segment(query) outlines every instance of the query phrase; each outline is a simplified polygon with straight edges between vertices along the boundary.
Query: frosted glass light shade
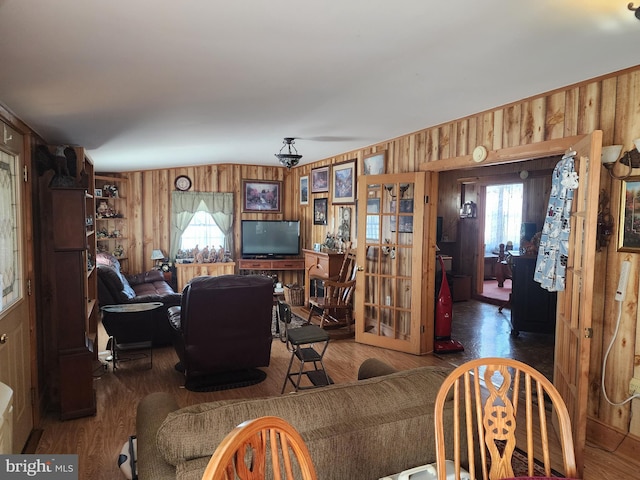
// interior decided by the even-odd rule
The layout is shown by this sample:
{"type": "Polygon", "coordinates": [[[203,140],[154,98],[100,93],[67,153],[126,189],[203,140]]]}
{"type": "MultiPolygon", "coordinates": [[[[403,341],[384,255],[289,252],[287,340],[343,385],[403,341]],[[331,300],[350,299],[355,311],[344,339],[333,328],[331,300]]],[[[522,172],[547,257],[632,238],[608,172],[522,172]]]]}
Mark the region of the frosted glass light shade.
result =
{"type": "Polygon", "coordinates": [[[610,146],[606,146],[602,147],[602,151],[601,160],[603,164],[608,164],[616,162],[618,159],[622,150],[622,145],[612,145],[610,146]]]}
{"type": "Polygon", "coordinates": [[[640,138],[634,140],[634,143],[639,153],[640,151],[640,138]]]}

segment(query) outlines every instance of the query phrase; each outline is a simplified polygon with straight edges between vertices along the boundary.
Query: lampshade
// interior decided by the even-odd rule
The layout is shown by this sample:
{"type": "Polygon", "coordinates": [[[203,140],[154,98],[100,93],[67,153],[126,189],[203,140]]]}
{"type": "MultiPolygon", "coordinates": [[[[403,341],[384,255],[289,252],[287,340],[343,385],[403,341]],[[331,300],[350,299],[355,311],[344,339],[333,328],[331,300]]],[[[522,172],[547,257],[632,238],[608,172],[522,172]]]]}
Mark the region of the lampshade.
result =
{"type": "Polygon", "coordinates": [[[302,155],[299,155],[296,149],[293,145],[295,139],[291,137],[285,137],[283,141],[283,145],[278,153],[274,155],[279,159],[279,160],[282,165],[290,169],[292,167],[297,165],[302,157],[302,155]],[[287,150],[283,152],[286,148],[287,150]]]}
{"type": "Polygon", "coordinates": [[[602,151],[601,160],[603,164],[608,164],[616,162],[620,156],[622,149],[623,145],[612,145],[610,146],[606,146],[602,147],[602,151]]]}
{"type": "Polygon", "coordinates": [[[162,251],[158,249],[155,249],[152,251],[151,260],[162,260],[165,258],[163,253],[162,251]]]}

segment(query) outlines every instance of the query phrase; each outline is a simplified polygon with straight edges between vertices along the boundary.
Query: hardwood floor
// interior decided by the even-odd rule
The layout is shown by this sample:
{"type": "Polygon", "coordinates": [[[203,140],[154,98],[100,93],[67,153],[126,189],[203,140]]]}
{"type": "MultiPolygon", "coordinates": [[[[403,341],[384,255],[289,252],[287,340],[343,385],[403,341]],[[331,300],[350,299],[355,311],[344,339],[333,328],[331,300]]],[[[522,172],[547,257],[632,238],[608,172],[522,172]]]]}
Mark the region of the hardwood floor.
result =
{"type": "MultiPolygon", "coordinates": [[[[130,435],[135,434],[135,417],[137,404],[145,395],[157,391],[167,391],[174,394],[180,406],[215,400],[279,395],[289,359],[289,353],[279,340],[273,339],[271,365],[265,369],[268,378],[258,385],[220,392],[196,393],[181,388],[183,381],[182,375],[174,369],[177,358],[171,346],[154,350],[153,370],[148,369],[148,363],[144,360],[122,364],[116,372],[105,371],[97,361],[95,385],[98,409],[97,416],[61,422],[54,413],[45,416],[42,427],[43,431],[35,453],[79,453],[79,479],[112,480],[122,477],[116,462],[123,444],[130,435]]],[[[359,365],[367,358],[377,357],[399,369],[407,369],[425,365],[437,365],[459,363],[454,357],[428,355],[416,356],[355,343],[353,339],[332,339],[325,357],[325,364],[335,383],[355,382],[359,365]]],[[[593,447],[588,445],[586,456],[585,480],[612,478],[620,480],[635,479],[640,468],[640,463],[593,447]]],[[[484,356],[491,354],[483,351],[484,356]]]]}

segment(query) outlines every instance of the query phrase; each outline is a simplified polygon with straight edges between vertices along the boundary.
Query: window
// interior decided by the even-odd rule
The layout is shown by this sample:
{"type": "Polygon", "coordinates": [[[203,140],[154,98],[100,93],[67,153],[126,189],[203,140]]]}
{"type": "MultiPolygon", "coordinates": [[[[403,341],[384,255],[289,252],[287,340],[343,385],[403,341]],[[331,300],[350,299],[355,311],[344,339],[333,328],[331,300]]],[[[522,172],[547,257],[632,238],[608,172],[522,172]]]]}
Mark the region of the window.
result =
{"type": "Polygon", "coordinates": [[[485,239],[485,256],[498,252],[500,243],[507,244],[512,241],[514,251],[519,251],[520,233],[522,218],[523,192],[523,183],[516,184],[492,185],[486,187],[485,239]]]}
{"type": "Polygon", "coordinates": [[[208,212],[202,211],[198,211],[194,215],[188,226],[183,233],[181,237],[181,250],[193,250],[197,245],[201,251],[205,247],[218,249],[220,246],[224,246],[224,235],[215,223],[212,217],[208,212]]]}

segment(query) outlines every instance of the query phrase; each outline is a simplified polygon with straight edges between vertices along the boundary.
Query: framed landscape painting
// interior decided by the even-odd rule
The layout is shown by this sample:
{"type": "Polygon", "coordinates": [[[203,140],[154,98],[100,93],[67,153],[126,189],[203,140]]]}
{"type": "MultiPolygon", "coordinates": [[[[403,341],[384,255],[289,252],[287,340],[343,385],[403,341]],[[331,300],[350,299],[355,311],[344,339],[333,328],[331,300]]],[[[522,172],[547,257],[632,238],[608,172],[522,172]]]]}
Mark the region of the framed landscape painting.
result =
{"type": "Polygon", "coordinates": [[[276,213],[281,213],[281,181],[253,180],[243,180],[243,197],[242,212],[249,212],[276,213]]]}
{"type": "Polygon", "coordinates": [[[329,166],[317,168],[311,170],[311,193],[320,193],[329,191],[329,166]]]}
{"type": "Polygon", "coordinates": [[[302,205],[306,205],[310,202],[308,202],[309,196],[309,177],[307,176],[301,176],[299,185],[300,191],[300,204],[302,205]]]}
{"type": "Polygon", "coordinates": [[[352,161],[343,162],[333,166],[332,187],[332,203],[337,204],[344,204],[355,203],[356,195],[355,196],[356,184],[356,160],[350,160],[352,161]]]}
{"type": "Polygon", "coordinates": [[[640,253],[640,177],[631,177],[622,181],[621,195],[620,218],[618,228],[619,233],[618,244],[618,251],[640,253]]]}
{"type": "Polygon", "coordinates": [[[364,162],[363,175],[380,175],[385,173],[386,167],[386,149],[385,151],[373,153],[364,157],[364,162]]]}

